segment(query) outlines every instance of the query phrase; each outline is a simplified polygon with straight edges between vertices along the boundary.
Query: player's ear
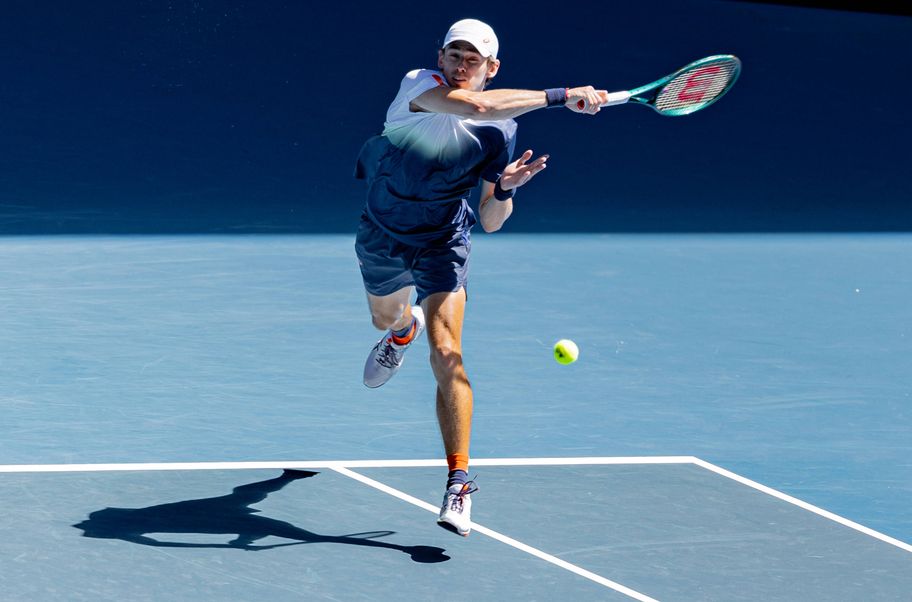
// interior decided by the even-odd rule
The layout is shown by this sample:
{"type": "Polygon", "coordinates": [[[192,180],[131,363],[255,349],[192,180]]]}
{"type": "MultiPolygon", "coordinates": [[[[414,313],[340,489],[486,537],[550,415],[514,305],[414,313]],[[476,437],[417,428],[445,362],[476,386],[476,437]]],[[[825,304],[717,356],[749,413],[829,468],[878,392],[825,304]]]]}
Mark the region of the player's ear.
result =
{"type": "Polygon", "coordinates": [[[500,61],[496,59],[489,59],[488,62],[486,79],[490,80],[495,77],[499,69],[500,61]]]}
{"type": "Polygon", "coordinates": [[[444,65],[443,61],[444,57],[444,50],[439,48],[438,53],[438,61],[437,65],[439,69],[442,69],[444,65]]]}

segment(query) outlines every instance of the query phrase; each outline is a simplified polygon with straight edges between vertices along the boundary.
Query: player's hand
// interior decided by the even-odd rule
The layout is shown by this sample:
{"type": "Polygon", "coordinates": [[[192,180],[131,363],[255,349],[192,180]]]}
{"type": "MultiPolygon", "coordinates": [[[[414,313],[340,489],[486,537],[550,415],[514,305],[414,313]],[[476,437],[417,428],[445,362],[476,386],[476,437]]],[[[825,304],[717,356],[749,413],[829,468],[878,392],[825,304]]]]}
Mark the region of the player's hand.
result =
{"type": "Polygon", "coordinates": [[[579,113],[594,114],[600,111],[600,105],[608,101],[608,92],[605,90],[597,90],[590,86],[574,88],[569,89],[566,107],[573,111],[579,113]]]}
{"type": "Polygon", "coordinates": [[[538,173],[546,168],[546,162],[550,155],[542,155],[533,161],[529,162],[533,155],[532,149],[526,151],[517,160],[506,166],[500,178],[500,185],[503,190],[509,190],[517,188],[527,183],[538,173]]]}

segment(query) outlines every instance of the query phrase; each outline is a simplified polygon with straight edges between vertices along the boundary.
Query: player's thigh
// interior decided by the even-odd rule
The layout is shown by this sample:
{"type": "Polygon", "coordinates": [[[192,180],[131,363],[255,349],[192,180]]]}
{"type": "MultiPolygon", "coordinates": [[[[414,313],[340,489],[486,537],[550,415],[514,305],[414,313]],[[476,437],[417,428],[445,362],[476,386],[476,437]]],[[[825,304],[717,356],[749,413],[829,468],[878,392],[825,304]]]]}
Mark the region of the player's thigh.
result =
{"type": "Polygon", "coordinates": [[[470,240],[466,239],[456,244],[420,250],[416,255],[411,267],[411,272],[418,294],[419,303],[435,293],[453,293],[466,289],[469,271],[470,240]]]}
{"type": "Polygon", "coordinates": [[[362,216],[355,242],[355,249],[365,289],[368,294],[369,302],[372,297],[384,298],[396,294],[400,291],[415,284],[410,269],[410,264],[413,259],[414,249],[395,240],[366,217],[362,216]]]}

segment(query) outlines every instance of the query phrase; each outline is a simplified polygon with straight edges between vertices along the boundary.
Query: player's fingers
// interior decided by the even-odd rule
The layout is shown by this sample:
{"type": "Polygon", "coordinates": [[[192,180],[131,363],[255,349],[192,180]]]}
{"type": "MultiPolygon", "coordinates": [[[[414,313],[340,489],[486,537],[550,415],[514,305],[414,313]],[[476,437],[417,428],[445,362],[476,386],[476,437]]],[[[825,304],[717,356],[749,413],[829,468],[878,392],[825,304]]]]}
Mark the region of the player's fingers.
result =
{"type": "Polygon", "coordinates": [[[526,151],[515,163],[515,165],[507,169],[504,174],[511,183],[515,182],[515,186],[521,186],[528,182],[534,175],[546,167],[546,162],[550,155],[544,155],[529,163],[523,164],[519,164],[524,160],[531,158],[531,151],[526,151]]]}
{"type": "Polygon", "coordinates": [[[539,158],[534,161],[524,166],[518,173],[520,178],[524,178],[528,175],[533,175],[542,169],[543,169],[546,164],[546,158],[539,158]]]}
{"type": "Polygon", "coordinates": [[[548,163],[546,163],[548,156],[544,155],[528,166],[528,175],[530,178],[546,168],[548,163]]]}
{"type": "Polygon", "coordinates": [[[601,98],[594,94],[586,97],[578,101],[577,105],[578,112],[589,114],[594,114],[600,111],[601,107],[601,98]]]}
{"type": "Polygon", "coordinates": [[[596,91],[593,90],[590,94],[587,100],[588,102],[588,114],[594,114],[600,111],[600,98],[596,91]]]}
{"type": "Polygon", "coordinates": [[[546,164],[542,164],[530,170],[528,175],[529,179],[545,169],[546,168],[546,164]]]}

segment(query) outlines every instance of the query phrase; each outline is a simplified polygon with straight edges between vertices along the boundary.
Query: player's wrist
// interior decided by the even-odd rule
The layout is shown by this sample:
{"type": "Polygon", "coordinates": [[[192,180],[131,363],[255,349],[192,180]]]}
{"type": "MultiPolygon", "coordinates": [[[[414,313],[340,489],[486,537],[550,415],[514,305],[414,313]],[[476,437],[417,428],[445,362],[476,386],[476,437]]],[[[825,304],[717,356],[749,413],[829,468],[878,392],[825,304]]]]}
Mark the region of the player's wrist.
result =
{"type": "Polygon", "coordinates": [[[496,200],[501,201],[506,201],[510,199],[514,196],[515,189],[506,190],[502,189],[500,177],[495,183],[493,195],[496,200]]]}
{"type": "Polygon", "coordinates": [[[566,105],[569,95],[569,88],[552,88],[545,90],[547,106],[547,108],[561,107],[566,105]]]}

